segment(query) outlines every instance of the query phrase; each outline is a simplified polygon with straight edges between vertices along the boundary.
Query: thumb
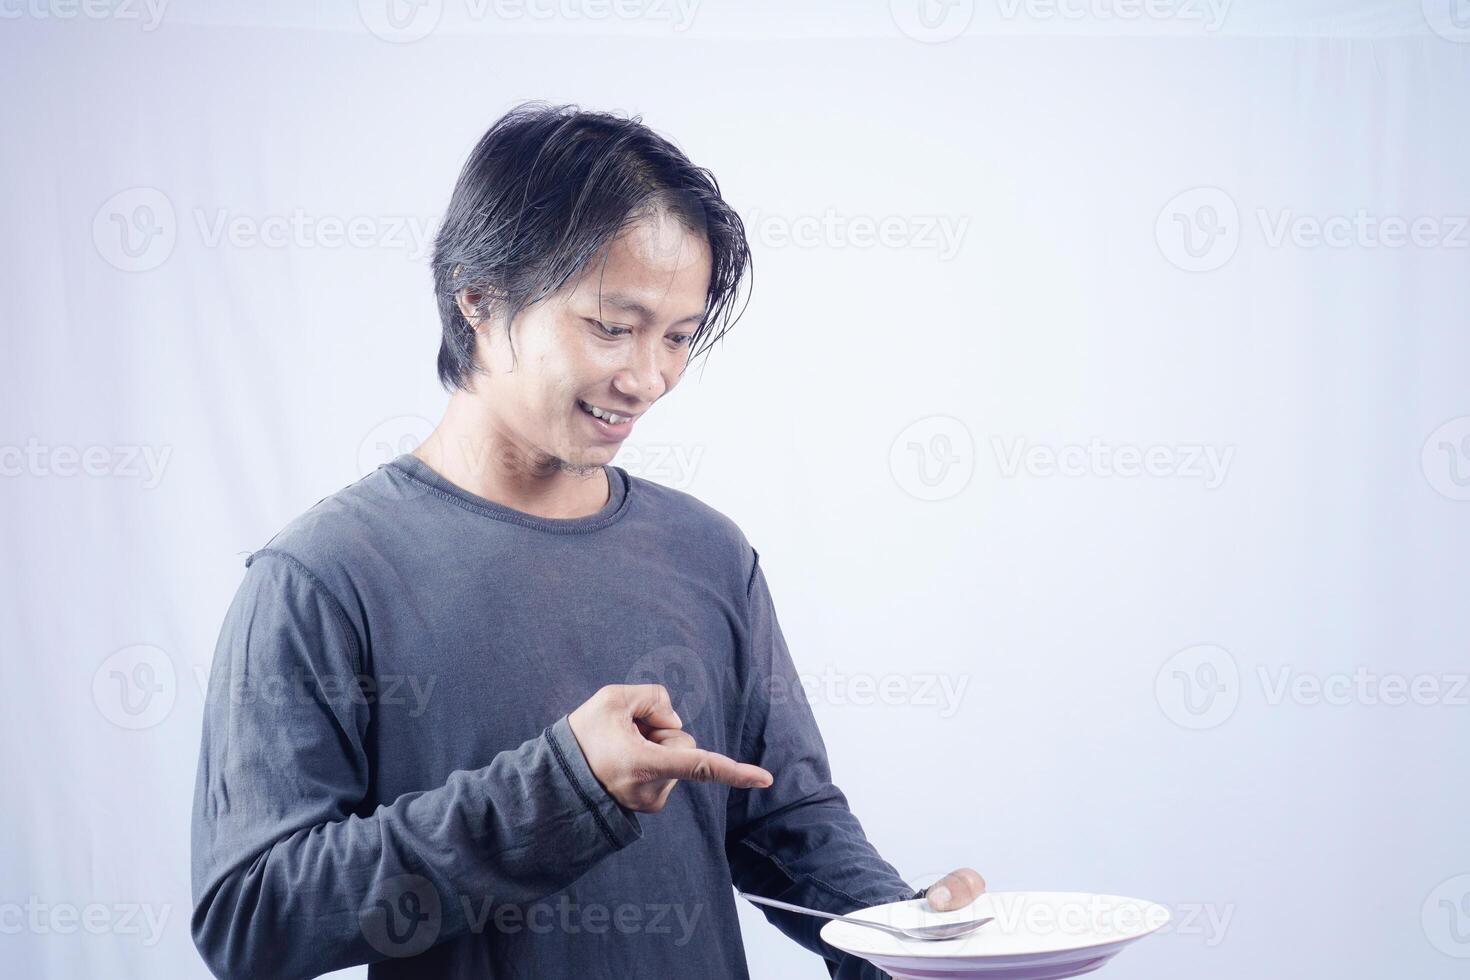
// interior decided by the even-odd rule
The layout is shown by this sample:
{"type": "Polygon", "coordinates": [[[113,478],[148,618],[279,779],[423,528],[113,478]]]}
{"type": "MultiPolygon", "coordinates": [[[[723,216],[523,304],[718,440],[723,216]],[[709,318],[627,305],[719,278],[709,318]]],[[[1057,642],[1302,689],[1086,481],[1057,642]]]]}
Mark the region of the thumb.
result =
{"type": "Polygon", "coordinates": [[[623,708],[634,721],[643,720],[652,728],[682,728],[682,721],[673,707],[667,688],[660,684],[636,684],[618,686],[623,708]]]}
{"type": "Polygon", "coordinates": [[[681,729],[658,728],[645,732],[644,736],[647,740],[656,744],[672,747],[681,746],[696,747],[695,738],[689,733],[681,729]]]}

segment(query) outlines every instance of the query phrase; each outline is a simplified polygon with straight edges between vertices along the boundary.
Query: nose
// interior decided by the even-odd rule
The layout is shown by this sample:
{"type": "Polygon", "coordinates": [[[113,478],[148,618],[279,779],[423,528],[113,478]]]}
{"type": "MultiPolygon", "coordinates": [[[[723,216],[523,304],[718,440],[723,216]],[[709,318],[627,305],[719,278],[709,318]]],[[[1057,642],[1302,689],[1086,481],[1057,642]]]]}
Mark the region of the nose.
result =
{"type": "Polygon", "coordinates": [[[614,377],[613,384],[618,391],[631,399],[637,399],[646,404],[650,404],[662,396],[668,387],[658,349],[652,344],[630,345],[629,360],[614,377]]]}

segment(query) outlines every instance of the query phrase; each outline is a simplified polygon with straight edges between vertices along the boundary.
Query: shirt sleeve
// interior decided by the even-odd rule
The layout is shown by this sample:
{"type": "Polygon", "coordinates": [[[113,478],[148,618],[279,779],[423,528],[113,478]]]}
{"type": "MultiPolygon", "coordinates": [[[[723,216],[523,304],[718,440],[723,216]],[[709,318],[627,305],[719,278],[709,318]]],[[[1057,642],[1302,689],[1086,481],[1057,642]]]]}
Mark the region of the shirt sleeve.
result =
{"type": "Polygon", "coordinates": [[[602,859],[643,836],[637,813],[618,805],[592,773],[565,716],[516,748],[499,752],[481,769],[455,771],[442,786],[403,795],[381,806],[369,803],[370,758],[364,742],[370,718],[360,642],[342,607],[305,565],[281,551],[254,554],[222,627],[211,669],[192,812],[192,939],[217,977],[305,977],[397,956],[410,956],[470,930],[466,908],[489,899],[510,903],[533,902],[570,884],[602,859]]]}
{"type": "MultiPolygon", "coordinates": [[[[773,786],[759,790],[731,790],[728,805],[726,851],[737,889],[837,914],[920,896],[872,846],[843,794],[832,782],[825,746],[781,632],[768,586],[756,553],[747,590],[748,679],[740,760],[757,764],[774,774],[773,786]]],[[[770,922],[795,942],[825,958],[830,975],[838,980],[886,980],[888,975],[870,962],[837,949],[818,936],[827,919],[757,905],[770,922]]]]}

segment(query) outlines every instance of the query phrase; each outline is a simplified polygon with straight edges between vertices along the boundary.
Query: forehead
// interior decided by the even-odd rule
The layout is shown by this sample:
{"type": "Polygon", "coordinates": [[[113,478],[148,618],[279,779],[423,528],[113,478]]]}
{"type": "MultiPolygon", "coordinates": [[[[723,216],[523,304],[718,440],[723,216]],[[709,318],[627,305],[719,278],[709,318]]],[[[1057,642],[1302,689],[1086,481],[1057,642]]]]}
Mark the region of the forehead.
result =
{"type": "Polygon", "coordinates": [[[614,304],[633,313],[651,312],[658,318],[677,319],[703,311],[711,274],[711,252],[702,235],[690,231],[678,218],[662,213],[641,219],[625,228],[588,266],[577,284],[573,295],[584,302],[614,304]]]}

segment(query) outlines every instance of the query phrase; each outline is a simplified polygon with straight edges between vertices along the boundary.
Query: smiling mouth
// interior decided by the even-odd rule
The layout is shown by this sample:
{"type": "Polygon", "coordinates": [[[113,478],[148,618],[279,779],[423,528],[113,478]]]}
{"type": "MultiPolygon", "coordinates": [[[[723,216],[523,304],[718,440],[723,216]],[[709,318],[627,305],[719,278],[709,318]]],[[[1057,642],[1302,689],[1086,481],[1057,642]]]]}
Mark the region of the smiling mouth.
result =
{"type": "Polygon", "coordinates": [[[579,400],[578,405],[585,413],[610,426],[618,426],[628,424],[639,416],[636,415],[627,415],[600,408],[579,400]]]}

